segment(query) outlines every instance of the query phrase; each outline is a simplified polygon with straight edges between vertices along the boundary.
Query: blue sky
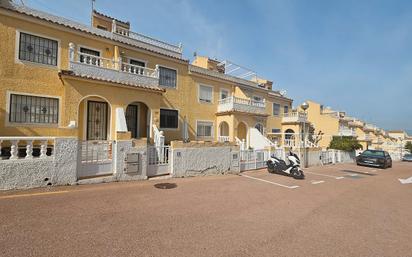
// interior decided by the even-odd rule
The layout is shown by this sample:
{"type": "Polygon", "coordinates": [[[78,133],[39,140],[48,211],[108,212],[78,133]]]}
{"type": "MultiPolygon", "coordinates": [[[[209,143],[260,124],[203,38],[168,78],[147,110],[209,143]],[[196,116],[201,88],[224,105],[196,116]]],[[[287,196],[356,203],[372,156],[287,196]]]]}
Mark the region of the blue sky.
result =
{"type": "MultiPolygon", "coordinates": [[[[412,132],[412,1],[348,1],[295,1],[291,0],[277,1],[212,1],[160,0],[156,1],[108,0],[96,0],[96,9],[109,15],[131,22],[132,30],[164,40],[171,43],[183,42],[185,58],[192,59],[194,50],[200,55],[230,60],[254,70],[261,76],[274,81],[276,89],[286,89],[289,96],[295,100],[295,106],[308,99],[320,102],[335,109],[345,111],[350,115],[363,119],[386,129],[406,129],[412,132]]],[[[27,5],[86,23],[90,23],[90,0],[23,0],[27,5]]]]}

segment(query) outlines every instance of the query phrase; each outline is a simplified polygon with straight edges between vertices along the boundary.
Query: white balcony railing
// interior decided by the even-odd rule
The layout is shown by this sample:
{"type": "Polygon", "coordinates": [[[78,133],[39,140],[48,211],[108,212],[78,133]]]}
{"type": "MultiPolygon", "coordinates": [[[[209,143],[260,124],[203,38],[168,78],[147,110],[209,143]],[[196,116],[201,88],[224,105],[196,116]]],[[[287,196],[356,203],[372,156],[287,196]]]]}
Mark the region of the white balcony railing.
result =
{"type": "Polygon", "coordinates": [[[228,136],[219,136],[218,139],[219,142],[229,142],[230,141],[230,137],[228,136]]]}
{"type": "Polygon", "coordinates": [[[376,126],[375,126],[371,124],[365,124],[364,128],[362,129],[365,131],[371,132],[376,130],[377,129],[376,126]]]}
{"type": "Polygon", "coordinates": [[[282,120],[282,123],[298,123],[307,122],[307,115],[303,112],[294,110],[287,113],[284,113],[282,120]]]}
{"type": "Polygon", "coordinates": [[[240,112],[256,114],[266,114],[265,107],[266,105],[264,101],[256,101],[249,99],[240,98],[232,96],[233,97],[228,97],[219,101],[218,110],[218,112],[229,112],[233,111],[240,112]]]}
{"type": "Polygon", "coordinates": [[[353,130],[349,128],[340,128],[339,131],[339,135],[342,136],[350,136],[354,137],[356,136],[356,132],[353,130]]]}
{"type": "Polygon", "coordinates": [[[0,137],[0,160],[11,160],[22,159],[45,158],[53,155],[53,151],[55,138],[51,137],[0,137]]]}
{"type": "Polygon", "coordinates": [[[159,47],[160,47],[167,50],[181,54],[182,52],[182,46],[181,44],[177,45],[170,44],[156,39],[145,35],[128,30],[121,27],[117,26],[115,21],[113,21],[112,27],[112,31],[117,34],[126,37],[142,42],[159,47]]]}
{"type": "Polygon", "coordinates": [[[359,139],[357,140],[364,141],[371,141],[372,140],[370,135],[366,134],[357,138],[359,139]]]}
{"type": "Polygon", "coordinates": [[[363,127],[364,125],[364,123],[363,122],[359,120],[353,119],[354,120],[350,120],[348,123],[349,126],[352,127],[363,127]]]}
{"type": "Polygon", "coordinates": [[[122,62],[120,58],[118,60],[105,58],[80,52],[75,50],[75,45],[72,43],[69,44],[69,69],[79,75],[102,79],[114,82],[150,86],[159,86],[159,71],[158,66],[154,69],[143,67],[122,62]]]}

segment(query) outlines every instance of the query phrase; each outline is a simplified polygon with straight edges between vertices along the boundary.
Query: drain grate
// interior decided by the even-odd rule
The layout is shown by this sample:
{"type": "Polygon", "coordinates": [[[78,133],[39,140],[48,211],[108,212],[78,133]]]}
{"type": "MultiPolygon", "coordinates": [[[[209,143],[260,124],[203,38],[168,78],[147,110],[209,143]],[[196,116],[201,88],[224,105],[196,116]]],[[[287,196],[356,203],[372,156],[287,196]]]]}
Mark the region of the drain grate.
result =
{"type": "Polygon", "coordinates": [[[157,183],[159,184],[155,184],[154,187],[160,189],[172,189],[177,187],[177,184],[173,183],[157,183]]]}

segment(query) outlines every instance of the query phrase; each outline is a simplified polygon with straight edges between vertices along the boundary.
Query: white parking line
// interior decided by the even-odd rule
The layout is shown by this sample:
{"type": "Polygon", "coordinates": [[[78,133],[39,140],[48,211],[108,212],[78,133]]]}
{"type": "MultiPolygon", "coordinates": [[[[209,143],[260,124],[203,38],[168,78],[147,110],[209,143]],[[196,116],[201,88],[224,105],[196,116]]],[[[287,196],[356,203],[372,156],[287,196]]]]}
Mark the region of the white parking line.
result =
{"type": "Polygon", "coordinates": [[[313,181],[310,183],[314,185],[317,184],[323,183],[326,181],[321,180],[319,181],[313,181]]]}
{"type": "Polygon", "coordinates": [[[277,183],[262,179],[249,176],[244,174],[240,174],[240,176],[256,180],[268,183],[279,186],[290,189],[294,189],[300,187],[298,186],[289,186],[277,183]]]}
{"type": "Polygon", "coordinates": [[[337,179],[344,179],[344,177],[340,176],[337,177],[337,176],[328,175],[322,174],[311,172],[305,171],[305,173],[306,173],[322,176],[329,177],[337,179]]]}

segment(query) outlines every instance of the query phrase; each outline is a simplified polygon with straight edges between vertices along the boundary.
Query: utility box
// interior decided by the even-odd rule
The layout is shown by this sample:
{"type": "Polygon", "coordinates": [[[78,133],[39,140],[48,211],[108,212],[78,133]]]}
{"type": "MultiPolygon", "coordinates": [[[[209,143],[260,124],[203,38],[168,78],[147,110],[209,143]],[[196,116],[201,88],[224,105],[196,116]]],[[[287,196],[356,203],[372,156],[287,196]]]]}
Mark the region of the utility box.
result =
{"type": "Polygon", "coordinates": [[[126,162],[125,168],[125,172],[128,174],[132,173],[140,175],[141,173],[141,154],[139,153],[129,153],[126,155],[125,164],[126,162]]]}

